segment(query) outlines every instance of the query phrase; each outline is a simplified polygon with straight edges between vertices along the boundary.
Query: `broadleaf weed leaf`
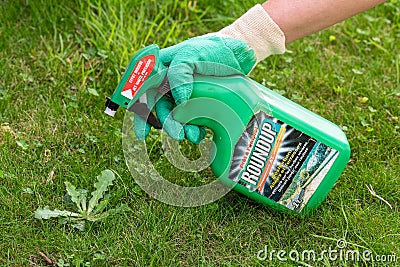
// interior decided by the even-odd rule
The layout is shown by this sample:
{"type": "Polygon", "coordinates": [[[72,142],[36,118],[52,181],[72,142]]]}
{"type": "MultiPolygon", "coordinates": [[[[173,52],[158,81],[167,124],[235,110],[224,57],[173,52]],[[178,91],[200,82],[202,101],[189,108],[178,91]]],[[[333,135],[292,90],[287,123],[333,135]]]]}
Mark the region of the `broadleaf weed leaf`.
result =
{"type": "Polygon", "coordinates": [[[61,210],[63,211],[57,209],[53,210],[50,210],[48,206],[43,207],[45,208],[38,208],[35,212],[35,218],[40,219],[46,219],[58,217],[62,216],[63,217],[78,217],[82,216],[80,214],[64,210],[61,210]]]}
{"type": "Polygon", "coordinates": [[[23,149],[23,150],[27,150],[29,147],[29,146],[25,140],[19,140],[21,141],[16,141],[17,145],[23,149]]]}
{"type": "Polygon", "coordinates": [[[85,221],[82,217],[78,218],[64,217],[59,217],[58,220],[58,224],[61,225],[67,225],[72,227],[81,231],[84,231],[85,229],[85,221]]]}
{"type": "Polygon", "coordinates": [[[96,207],[91,214],[93,215],[93,216],[102,212],[103,212],[107,205],[109,201],[108,199],[104,199],[99,202],[99,203],[96,207]]]}
{"type": "Polygon", "coordinates": [[[84,189],[78,189],[79,193],[80,193],[80,197],[82,210],[86,211],[87,209],[87,194],[88,190],[84,189]]]}
{"type": "Polygon", "coordinates": [[[88,218],[89,221],[93,221],[93,222],[101,220],[103,220],[109,216],[116,214],[118,214],[124,212],[132,210],[128,207],[128,206],[124,204],[120,204],[119,206],[113,209],[108,210],[102,213],[97,216],[95,216],[88,218]]]}
{"type": "Polygon", "coordinates": [[[100,199],[103,198],[104,194],[107,190],[108,186],[112,185],[112,183],[115,178],[115,177],[114,173],[110,170],[104,170],[99,177],[98,175],[97,177],[97,181],[95,185],[96,190],[95,191],[91,193],[92,197],[89,201],[89,203],[87,211],[87,215],[89,215],[98,204],[100,199]]]}
{"type": "Polygon", "coordinates": [[[75,221],[71,223],[71,225],[72,227],[77,229],[81,231],[84,231],[85,229],[85,221],[75,221]]]}
{"type": "Polygon", "coordinates": [[[76,205],[71,199],[71,196],[66,193],[62,198],[65,204],[66,208],[76,212],[78,212],[76,205]]]}
{"type": "Polygon", "coordinates": [[[80,212],[83,212],[81,205],[81,193],[77,190],[75,186],[70,183],[70,182],[67,181],[63,184],[65,184],[67,193],[70,197],[72,202],[74,202],[75,203],[77,207],[80,212]]]}

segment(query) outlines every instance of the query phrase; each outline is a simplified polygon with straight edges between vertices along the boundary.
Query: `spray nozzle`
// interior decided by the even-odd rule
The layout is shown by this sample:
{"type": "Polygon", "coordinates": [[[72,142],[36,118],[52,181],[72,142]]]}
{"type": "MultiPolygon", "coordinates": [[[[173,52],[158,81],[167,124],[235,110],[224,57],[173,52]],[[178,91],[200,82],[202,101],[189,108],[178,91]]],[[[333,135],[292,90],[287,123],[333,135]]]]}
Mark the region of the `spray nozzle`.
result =
{"type": "Polygon", "coordinates": [[[169,95],[169,85],[166,76],[166,68],[159,59],[159,47],[156,45],[151,45],[141,50],[136,54],[134,55],[129,64],[116,89],[111,97],[107,99],[105,113],[111,116],[114,116],[119,106],[124,108],[137,114],[151,125],[157,129],[161,129],[162,125],[154,113],[148,108],[145,95],[147,90],[157,88],[160,94],[169,95]]]}
{"type": "Polygon", "coordinates": [[[113,102],[111,99],[112,98],[107,97],[106,104],[106,108],[104,112],[108,115],[114,117],[117,110],[119,106],[118,104],[113,102]]]}

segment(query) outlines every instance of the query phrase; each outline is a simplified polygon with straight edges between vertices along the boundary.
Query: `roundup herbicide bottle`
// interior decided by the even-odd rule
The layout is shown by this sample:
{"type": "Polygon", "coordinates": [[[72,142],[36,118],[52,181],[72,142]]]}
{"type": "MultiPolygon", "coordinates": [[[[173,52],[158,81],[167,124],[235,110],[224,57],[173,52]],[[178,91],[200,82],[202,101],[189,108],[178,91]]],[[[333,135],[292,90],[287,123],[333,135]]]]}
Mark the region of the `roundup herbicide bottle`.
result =
{"type": "MultiPolygon", "coordinates": [[[[191,99],[182,107],[178,107],[172,112],[175,120],[206,126],[212,130],[215,149],[211,166],[214,173],[223,183],[248,197],[277,210],[292,213],[305,214],[319,206],[335,183],[349,160],[350,148],[346,137],[341,129],[336,125],[250,79],[241,75],[219,77],[195,75],[191,99]]],[[[166,93],[166,68],[158,60],[158,47],[153,45],[145,48],[133,57],[126,71],[112,97],[108,99],[106,113],[113,116],[119,105],[144,116],[155,128],[160,128],[160,124],[150,110],[144,111],[139,98],[149,89],[160,88],[161,92],[166,93]]]]}

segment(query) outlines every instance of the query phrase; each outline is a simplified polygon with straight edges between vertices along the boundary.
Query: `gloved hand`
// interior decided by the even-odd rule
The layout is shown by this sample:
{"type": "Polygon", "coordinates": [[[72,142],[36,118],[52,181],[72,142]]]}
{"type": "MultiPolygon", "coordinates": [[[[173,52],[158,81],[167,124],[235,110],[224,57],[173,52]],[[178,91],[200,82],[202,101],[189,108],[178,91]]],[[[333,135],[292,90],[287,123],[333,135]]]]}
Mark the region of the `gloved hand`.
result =
{"type": "MultiPolygon", "coordinates": [[[[193,74],[196,73],[204,75],[225,76],[236,74],[242,74],[247,75],[257,63],[272,54],[277,54],[285,52],[285,37],[279,27],[269,16],[261,5],[256,5],[232,24],[215,33],[208,34],[190,39],[176,45],[160,50],[160,59],[164,65],[169,67],[168,78],[175,103],[166,97],[162,97],[156,104],[156,113],[163,126],[164,130],[174,139],[181,140],[186,137],[190,141],[197,144],[204,138],[205,128],[193,125],[184,125],[174,120],[170,114],[175,105],[182,104],[190,98],[193,88],[193,74]]],[[[135,121],[135,132],[139,139],[144,139],[151,127],[137,115],[135,121]]]]}
{"type": "MultiPolygon", "coordinates": [[[[256,58],[253,49],[244,42],[240,40],[229,37],[224,37],[214,34],[210,34],[203,36],[193,38],[171,47],[160,50],[160,60],[165,66],[169,66],[168,73],[168,78],[172,95],[175,101],[171,101],[168,97],[163,96],[160,100],[155,103],[156,114],[162,125],[164,130],[174,139],[179,140],[186,138],[197,145],[204,138],[205,132],[204,127],[187,124],[184,125],[174,120],[170,114],[172,109],[177,105],[184,103],[190,98],[193,87],[193,73],[196,72],[205,75],[225,76],[235,74],[248,74],[256,62],[256,58]]],[[[136,136],[140,139],[144,139],[151,127],[141,118],[135,114],[135,130],[136,136]]],[[[147,102],[150,108],[153,105],[155,96],[153,92],[147,91],[147,102]]]]}
{"type": "MultiPolygon", "coordinates": [[[[148,107],[152,110],[155,106],[157,116],[160,121],[163,128],[171,137],[177,140],[182,140],[186,137],[190,141],[198,145],[205,136],[205,128],[194,125],[186,124],[181,124],[180,122],[173,120],[170,114],[173,109],[175,105],[173,100],[165,96],[160,96],[157,90],[148,90],[146,93],[147,103],[148,107]]],[[[144,140],[149,133],[151,128],[150,124],[149,124],[137,114],[135,112],[134,117],[134,130],[136,137],[140,140],[144,140]]]]}

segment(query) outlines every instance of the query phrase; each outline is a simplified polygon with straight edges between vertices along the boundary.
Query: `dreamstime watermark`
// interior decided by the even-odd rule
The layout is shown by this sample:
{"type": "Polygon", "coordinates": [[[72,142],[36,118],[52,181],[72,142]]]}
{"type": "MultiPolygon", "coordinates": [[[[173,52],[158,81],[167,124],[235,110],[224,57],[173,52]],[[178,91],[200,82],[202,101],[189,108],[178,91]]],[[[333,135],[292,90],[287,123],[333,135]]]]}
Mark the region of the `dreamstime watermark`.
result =
{"type": "Polygon", "coordinates": [[[258,260],[265,261],[280,261],[285,262],[290,261],[295,262],[310,263],[323,262],[327,261],[332,262],[338,261],[355,262],[389,262],[393,263],[398,261],[400,257],[395,254],[386,254],[378,255],[367,249],[363,250],[349,248],[345,239],[338,239],[335,248],[329,247],[328,249],[320,250],[304,250],[300,251],[296,249],[284,250],[271,249],[266,246],[262,249],[258,251],[256,255],[258,260]]]}

